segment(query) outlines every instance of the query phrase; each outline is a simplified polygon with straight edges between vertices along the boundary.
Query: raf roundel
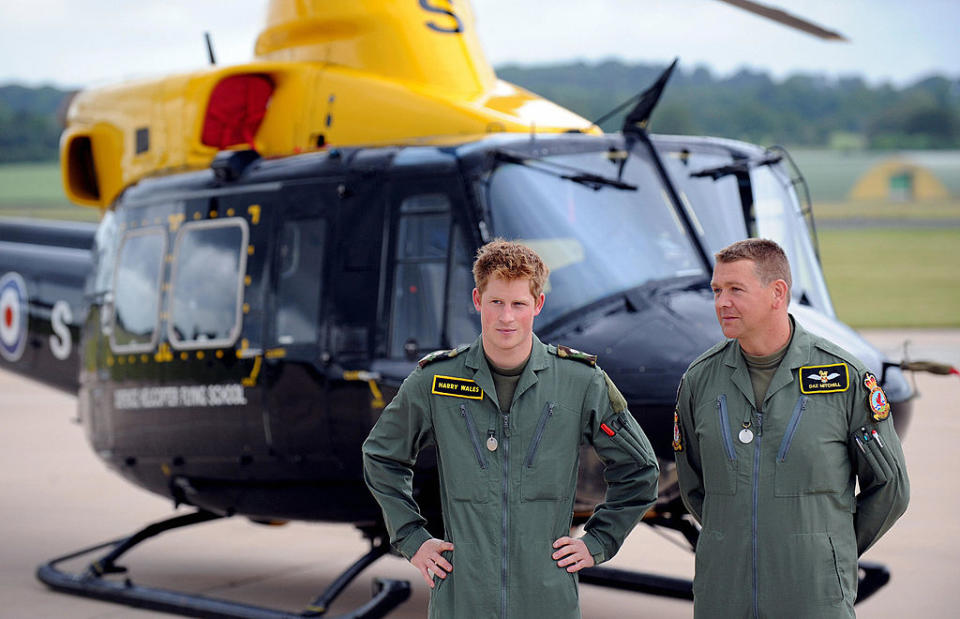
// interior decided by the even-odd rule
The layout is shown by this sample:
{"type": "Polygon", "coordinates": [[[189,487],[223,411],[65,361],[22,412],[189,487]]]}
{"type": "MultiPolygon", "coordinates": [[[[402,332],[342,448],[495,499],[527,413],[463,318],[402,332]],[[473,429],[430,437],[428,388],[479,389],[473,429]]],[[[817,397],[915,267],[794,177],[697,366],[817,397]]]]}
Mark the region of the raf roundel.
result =
{"type": "Polygon", "coordinates": [[[13,272],[9,272],[0,277],[0,354],[8,361],[14,362],[19,360],[24,351],[27,335],[27,298],[25,282],[19,274],[13,272]]]}

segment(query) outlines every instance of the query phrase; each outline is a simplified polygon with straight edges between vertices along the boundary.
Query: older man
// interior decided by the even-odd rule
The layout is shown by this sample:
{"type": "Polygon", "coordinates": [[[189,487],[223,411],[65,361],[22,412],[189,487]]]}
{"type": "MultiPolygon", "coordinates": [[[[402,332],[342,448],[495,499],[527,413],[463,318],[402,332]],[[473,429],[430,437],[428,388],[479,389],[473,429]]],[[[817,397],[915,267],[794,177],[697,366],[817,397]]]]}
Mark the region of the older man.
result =
{"type": "Polygon", "coordinates": [[[711,348],[691,364],[681,383],[675,417],[674,446],[684,504],[703,526],[696,550],[695,617],[760,617],[825,619],[853,617],[858,581],[857,558],[883,535],[907,508],[909,488],[903,453],[890,417],[890,407],[877,380],[855,357],[832,343],[805,331],[788,312],[791,280],[788,260],[780,247],[770,240],[742,240],[718,252],[712,282],[717,317],[727,340],[711,348]]]}

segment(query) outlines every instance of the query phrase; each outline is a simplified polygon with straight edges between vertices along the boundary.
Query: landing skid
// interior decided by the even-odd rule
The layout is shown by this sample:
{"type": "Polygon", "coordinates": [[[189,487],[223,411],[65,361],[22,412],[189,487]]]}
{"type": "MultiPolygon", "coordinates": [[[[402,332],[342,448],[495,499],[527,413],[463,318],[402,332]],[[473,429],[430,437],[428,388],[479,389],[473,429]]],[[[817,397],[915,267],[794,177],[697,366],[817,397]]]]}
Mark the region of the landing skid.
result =
{"type": "Polygon", "coordinates": [[[81,550],[52,560],[36,569],[37,578],[52,589],[64,593],[103,600],[135,607],[195,617],[234,619],[284,619],[308,617],[321,617],[325,619],[381,619],[410,597],[410,582],[387,579],[375,579],[373,597],[369,602],[351,612],[329,618],[325,613],[334,600],[364,569],[389,552],[389,545],[380,538],[372,539],[372,549],[340,574],[328,588],[300,613],[294,613],[249,605],[222,599],[136,585],[128,578],[118,581],[106,580],[104,575],[126,573],[126,568],[116,565],[116,560],[141,542],[167,531],[218,519],[223,517],[203,509],[189,514],[178,516],[149,525],[130,536],[81,550]],[[60,563],[99,551],[110,548],[107,553],[95,560],[81,573],[66,573],[56,567],[60,563]]]}
{"type": "MultiPolygon", "coordinates": [[[[579,579],[580,583],[678,599],[693,600],[693,586],[690,580],[615,568],[599,566],[579,571],[579,579]]],[[[855,604],[859,604],[873,595],[890,581],[890,572],[884,565],[870,562],[859,562],[859,573],[858,595],[855,604]]],[[[650,513],[642,521],[650,526],[660,526],[678,531],[686,538],[693,550],[696,546],[699,530],[687,520],[669,513],[663,514],[650,513]]]]}

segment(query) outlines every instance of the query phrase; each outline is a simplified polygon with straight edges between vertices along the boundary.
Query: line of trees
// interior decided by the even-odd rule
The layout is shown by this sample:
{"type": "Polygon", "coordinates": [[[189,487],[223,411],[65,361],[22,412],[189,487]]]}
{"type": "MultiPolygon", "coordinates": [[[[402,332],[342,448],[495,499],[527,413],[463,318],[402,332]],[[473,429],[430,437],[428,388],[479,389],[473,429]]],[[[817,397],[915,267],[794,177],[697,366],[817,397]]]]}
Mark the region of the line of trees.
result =
{"type": "Polygon", "coordinates": [[[58,156],[59,135],[62,129],[60,118],[61,108],[70,92],[48,86],[37,88],[32,88],[16,85],[0,86],[0,163],[28,162],[33,161],[55,161],[58,156]]]}
{"type": "MultiPolygon", "coordinates": [[[[702,66],[689,70],[676,70],[649,127],[656,132],[730,137],[757,143],[817,147],[888,149],[933,149],[960,148],[960,79],[932,76],[900,88],[888,84],[870,86],[860,77],[832,79],[820,75],[797,74],[777,82],[764,72],[744,70],[727,77],[718,77],[702,66]]],[[[531,66],[508,65],[496,69],[500,77],[539,94],[590,119],[600,118],[619,102],[624,101],[653,83],[664,66],[607,61],[593,64],[579,63],[531,66]]],[[[0,163],[56,160],[63,103],[70,92],[50,87],[32,88],[12,85],[0,86],[0,163]]],[[[618,131],[623,115],[607,120],[601,127],[607,131],[618,131]]]]}
{"type": "MultiPolygon", "coordinates": [[[[929,149],[960,148],[960,79],[932,76],[900,88],[887,84],[872,87],[859,77],[832,79],[819,75],[797,74],[778,82],[763,72],[742,70],[728,77],[715,77],[707,68],[699,67],[689,71],[677,69],[651,119],[650,128],[656,132],[730,137],[763,144],[777,143],[795,146],[886,149],[929,149]]],[[[547,66],[507,66],[497,69],[501,78],[536,92],[590,119],[598,119],[620,102],[648,87],[665,67],[608,61],[596,64],[572,63],[547,66]]],[[[622,115],[603,123],[603,130],[617,131],[622,123],[622,115]]]]}

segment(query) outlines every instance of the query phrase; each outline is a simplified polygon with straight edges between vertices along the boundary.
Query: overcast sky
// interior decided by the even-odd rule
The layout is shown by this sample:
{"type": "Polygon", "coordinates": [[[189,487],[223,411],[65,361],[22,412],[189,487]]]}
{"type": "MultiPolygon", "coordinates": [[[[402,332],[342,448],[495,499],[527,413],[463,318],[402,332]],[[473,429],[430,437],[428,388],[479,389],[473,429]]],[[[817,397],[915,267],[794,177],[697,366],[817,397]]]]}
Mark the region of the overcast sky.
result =
{"type": "MultiPolygon", "coordinates": [[[[724,76],[742,67],[765,70],[780,78],[797,71],[842,75],[861,75],[874,84],[884,81],[902,85],[935,72],[960,79],[960,0],[768,0],[771,4],[845,34],[851,43],[829,43],[788,29],[714,0],[553,0],[549,2],[514,0],[473,0],[479,36],[492,64],[614,59],[663,63],[680,55],[682,69],[703,65],[724,76]]],[[[133,77],[154,76],[203,67],[207,61],[202,32],[211,31],[219,64],[236,64],[251,60],[254,40],[262,25],[267,0],[3,0],[0,4],[0,83],[52,84],[64,87],[102,85],[133,77]]]]}

